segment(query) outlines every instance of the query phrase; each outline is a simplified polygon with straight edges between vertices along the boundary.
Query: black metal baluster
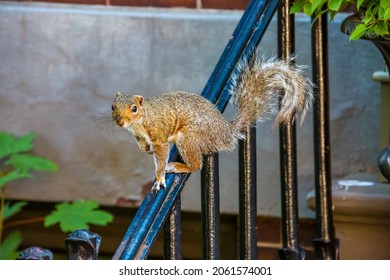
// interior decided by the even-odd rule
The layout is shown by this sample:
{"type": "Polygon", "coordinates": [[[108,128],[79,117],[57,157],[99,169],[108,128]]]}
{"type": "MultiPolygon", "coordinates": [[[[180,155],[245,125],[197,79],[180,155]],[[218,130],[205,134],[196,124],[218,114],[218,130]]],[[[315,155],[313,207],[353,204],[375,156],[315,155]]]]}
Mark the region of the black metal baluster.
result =
{"type": "Polygon", "coordinates": [[[52,254],[51,250],[47,249],[37,246],[33,246],[29,247],[20,252],[18,258],[17,256],[17,260],[53,260],[53,252],[52,254]]]}
{"type": "MultiPolygon", "coordinates": [[[[296,128],[295,121],[280,127],[280,157],[281,179],[282,215],[282,239],[283,249],[279,250],[279,257],[282,259],[304,259],[304,253],[299,244],[298,218],[297,169],[296,142],[296,128]]],[[[291,4],[290,0],[280,1],[278,12],[278,52],[280,57],[285,59],[290,57],[295,52],[294,27],[294,15],[290,14],[289,11],[291,4]]]]}
{"type": "Polygon", "coordinates": [[[215,260],[220,258],[220,233],[219,229],[220,219],[219,186],[218,154],[216,153],[204,157],[204,165],[201,172],[202,173],[201,180],[201,203],[202,211],[201,209],[202,229],[202,253],[203,259],[211,259],[215,260]]]}
{"type": "Polygon", "coordinates": [[[101,236],[96,233],[90,231],[85,229],[79,229],[81,230],[76,230],[69,234],[65,240],[65,244],[67,256],[69,260],[94,260],[98,259],[98,254],[101,242],[101,236]]]}
{"type": "MultiPolygon", "coordinates": [[[[202,222],[202,253],[204,259],[219,259],[220,255],[219,232],[219,182],[218,159],[218,155],[208,155],[204,157],[203,168],[201,174],[202,222]]],[[[265,1],[260,1],[253,0],[249,4],[242,18],[238,24],[226,48],[217,64],[212,76],[211,76],[204,89],[201,95],[207,95],[211,96],[210,102],[216,102],[218,98],[217,93],[227,88],[226,84],[235,64],[246,47],[246,43],[242,44],[243,41],[248,41],[252,34],[252,30],[258,25],[259,16],[266,7],[265,1]],[[216,77],[223,75],[226,79],[219,79],[218,83],[215,82],[216,77]],[[234,63],[227,67],[226,62],[234,63]],[[251,28],[243,28],[243,26],[251,26],[251,28]]],[[[222,112],[228,103],[229,94],[226,90],[222,95],[224,96],[217,106],[222,112]]]]}
{"type": "MultiPolygon", "coordinates": [[[[213,228],[217,225],[214,224],[216,215],[217,207],[219,216],[219,190],[214,190],[215,181],[219,181],[218,176],[217,166],[214,159],[209,159],[212,155],[205,157],[202,175],[202,201],[203,247],[203,257],[206,259],[213,259],[216,255],[216,250],[218,250],[218,259],[219,257],[219,241],[214,240],[216,231],[219,235],[219,229],[213,228]],[[218,199],[218,206],[210,206],[213,202],[212,199],[218,199]],[[211,242],[218,242],[218,244],[211,244],[211,242]],[[207,234],[207,229],[212,231],[207,234]]],[[[241,234],[242,238],[241,247],[245,252],[242,253],[242,258],[249,259],[257,259],[257,253],[256,216],[256,166],[247,169],[249,173],[246,174],[246,178],[252,178],[250,182],[243,183],[243,193],[246,193],[243,204],[241,221],[246,224],[241,234]]],[[[247,9],[257,13],[264,9],[263,21],[258,16],[256,24],[253,23],[254,18],[252,14],[248,13],[246,23],[254,27],[251,29],[243,29],[240,33],[236,30],[231,39],[238,40],[235,44],[239,44],[244,38],[250,37],[246,46],[239,51],[236,47],[229,56],[235,60],[244,53],[243,57],[248,58],[255,49],[262,37],[276,9],[277,5],[277,1],[270,1],[265,8],[262,1],[251,1],[247,9]],[[253,32],[251,35],[248,31],[253,32]]],[[[228,90],[229,86],[225,86],[224,90],[216,105],[219,110],[223,111],[227,104],[229,95],[228,90]]],[[[247,154],[250,155],[256,154],[249,150],[253,148],[253,140],[256,141],[254,136],[255,130],[248,134],[248,143],[252,143],[248,148],[247,154]]],[[[208,82],[202,95],[206,92],[209,93],[218,88],[221,84],[212,85],[216,87],[211,89],[208,82]]],[[[230,68],[222,68],[217,71],[226,71],[230,68]]],[[[229,45],[225,51],[232,49],[229,45]]],[[[253,163],[253,155],[249,160],[253,163]]],[[[220,58],[226,57],[225,52],[220,58]]],[[[238,28],[243,28],[239,23],[238,28]]],[[[229,44],[233,43],[235,41],[230,41],[229,44]]]]}
{"type": "Polygon", "coordinates": [[[167,220],[164,225],[164,259],[177,260],[182,260],[182,249],[181,214],[181,200],[180,195],[175,201],[169,216],[167,220]]]}
{"type": "Polygon", "coordinates": [[[250,127],[245,133],[245,139],[239,142],[239,201],[240,247],[240,259],[244,259],[248,260],[253,259],[257,259],[257,230],[256,226],[257,206],[257,195],[256,186],[257,175],[256,152],[256,127],[250,127]]]}
{"type": "Polygon", "coordinates": [[[317,237],[314,241],[317,259],[338,259],[338,255],[339,241],[335,237],[332,208],[331,171],[330,135],[329,118],[329,80],[328,57],[328,36],[327,15],[326,13],[317,19],[312,28],[312,44],[313,66],[313,79],[316,85],[315,91],[316,93],[316,99],[314,111],[314,144],[315,176],[316,210],[317,237]]]}

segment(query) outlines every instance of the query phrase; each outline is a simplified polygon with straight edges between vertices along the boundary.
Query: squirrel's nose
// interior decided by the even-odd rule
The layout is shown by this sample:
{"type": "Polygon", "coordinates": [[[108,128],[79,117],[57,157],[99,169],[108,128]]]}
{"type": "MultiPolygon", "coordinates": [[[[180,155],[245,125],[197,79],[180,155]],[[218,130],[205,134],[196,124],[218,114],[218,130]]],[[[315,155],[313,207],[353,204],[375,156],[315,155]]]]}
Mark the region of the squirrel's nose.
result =
{"type": "Polygon", "coordinates": [[[120,115],[118,115],[114,117],[114,120],[115,124],[119,125],[119,126],[123,125],[122,118],[120,115]]]}

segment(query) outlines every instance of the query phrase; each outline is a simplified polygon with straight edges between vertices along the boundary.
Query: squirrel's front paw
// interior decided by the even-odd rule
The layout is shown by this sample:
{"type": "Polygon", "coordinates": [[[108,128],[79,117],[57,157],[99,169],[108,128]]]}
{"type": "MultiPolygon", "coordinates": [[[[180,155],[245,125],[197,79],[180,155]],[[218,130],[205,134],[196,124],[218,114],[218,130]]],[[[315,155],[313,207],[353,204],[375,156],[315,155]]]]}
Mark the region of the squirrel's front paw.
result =
{"type": "Polygon", "coordinates": [[[160,189],[161,186],[164,190],[166,187],[165,178],[159,178],[161,179],[156,179],[156,180],[153,185],[151,190],[153,191],[151,192],[155,192],[157,193],[160,189]]]}

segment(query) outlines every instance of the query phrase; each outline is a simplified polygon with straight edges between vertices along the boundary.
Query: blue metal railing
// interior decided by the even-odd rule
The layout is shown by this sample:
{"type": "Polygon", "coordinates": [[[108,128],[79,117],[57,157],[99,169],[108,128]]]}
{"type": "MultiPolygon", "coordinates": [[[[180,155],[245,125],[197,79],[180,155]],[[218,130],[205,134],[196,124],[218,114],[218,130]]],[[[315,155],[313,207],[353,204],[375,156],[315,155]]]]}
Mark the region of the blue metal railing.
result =
{"type": "MultiPolygon", "coordinates": [[[[236,64],[242,55],[244,57],[252,53],[263,35],[278,5],[278,1],[255,0],[251,1],[238,24],[202,93],[202,96],[217,104],[219,110],[223,111],[227,104],[229,99],[229,94],[227,90],[223,91],[236,64]]],[[[149,192],[146,196],[122,240],[119,247],[114,255],[113,259],[142,259],[146,258],[152,245],[169,214],[184,185],[190,174],[167,174],[166,181],[167,188],[157,193],[149,192]]],[[[177,148],[172,148],[170,155],[170,161],[178,157],[177,148]]],[[[216,167],[208,166],[207,160],[203,170],[209,170],[216,167]]]]}

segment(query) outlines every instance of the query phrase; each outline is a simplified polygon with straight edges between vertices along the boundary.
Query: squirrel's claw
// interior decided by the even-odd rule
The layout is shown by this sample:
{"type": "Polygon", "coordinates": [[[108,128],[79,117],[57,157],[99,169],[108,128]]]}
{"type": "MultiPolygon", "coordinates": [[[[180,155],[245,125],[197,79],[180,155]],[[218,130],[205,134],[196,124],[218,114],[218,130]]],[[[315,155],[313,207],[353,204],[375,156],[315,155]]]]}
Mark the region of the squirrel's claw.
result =
{"type": "Polygon", "coordinates": [[[151,191],[156,193],[160,190],[160,186],[164,189],[166,189],[166,185],[164,177],[163,179],[158,180],[157,179],[154,183],[152,187],[151,191]]]}

